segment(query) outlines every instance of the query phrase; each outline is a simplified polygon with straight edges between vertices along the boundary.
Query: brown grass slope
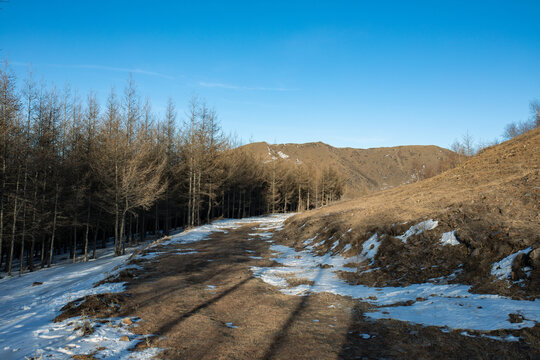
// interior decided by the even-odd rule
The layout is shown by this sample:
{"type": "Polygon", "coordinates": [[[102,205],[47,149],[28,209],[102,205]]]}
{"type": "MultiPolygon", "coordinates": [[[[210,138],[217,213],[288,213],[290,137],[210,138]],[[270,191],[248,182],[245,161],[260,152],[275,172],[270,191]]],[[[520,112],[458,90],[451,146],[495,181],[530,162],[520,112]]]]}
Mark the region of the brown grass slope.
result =
{"type": "Polygon", "coordinates": [[[540,129],[535,129],[507,142],[487,149],[456,168],[424,181],[398,187],[360,198],[300,214],[290,219],[283,234],[283,241],[301,247],[304,240],[319,234],[319,252],[331,251],[329,237],[340,238],[340,245],[334,251],[339,252],[347,242],[353,245],[352,253],[360,251],[363,242],[376,232],[383,240],[372,267],[381,269],[362,274],[362,270],[370,266],[366,263],[356,264],[360,271],[348,277],[348,281],[373,285],[388,285],[401,286],[443,276],[448,276],[462,266],[463,270],[454,280],[444,279],[440,281],[472,284],[475,291],[492,292],[519,297],[538,297],[540,291],[540,129]],[[530,246],[534,249],[528,256],[518,256],[513,265],[511,287],[504,281],[496,280],[490,273],[492,264],[514,252],[530,246]],[[437,228],[412,237],[405,243],[396,238],[411,226],[425,219],[432,219],[440,221],[437,228]],[[455,230],[460,245],[455,246],[442,246],[439,241],[442,233],[455,230]],[[534,269],[526,276],[525,270],[534,269]]]}
{"type": "Polygon", "coordinates": [[[281,158],[279,152],[288,156],[285,160],[297,163],[303,163],[321,170],[331,165],[339,171],[347,181],[345,192],[346,197],[351,197],[393,187],[416,180],[415,173],[423,173],[428,176],[430,172],[436,172],[453,152],[449,150],[435,146],[403,146],[365,149],[343,148],[336,148],[321,142],[301,144],[279,144],[275,145],[259,142],[246,145],[241,148],[266,161],[270,161],[281,158]]]}

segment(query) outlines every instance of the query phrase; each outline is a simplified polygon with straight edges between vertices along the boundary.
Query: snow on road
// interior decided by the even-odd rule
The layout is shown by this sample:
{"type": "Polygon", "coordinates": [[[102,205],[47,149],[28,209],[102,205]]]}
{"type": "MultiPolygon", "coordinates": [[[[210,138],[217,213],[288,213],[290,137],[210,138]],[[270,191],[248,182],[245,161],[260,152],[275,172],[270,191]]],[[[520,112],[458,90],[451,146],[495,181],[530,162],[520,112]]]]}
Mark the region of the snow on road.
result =
{"type": "MultiPolygon", "coordinates": [[[[0,280],[0,359],[5,360],[30,358],[69,359],[76,354],[90,354],[99,347],[106,348],[93,355],[97,358],[140,359],[151,358],[161,350],[153,348],[140,352],[132,352],[128,351],[136,341],[143,340],[145,336],[134,336],[120,319],[109,319],[103,324],[93,319],[72,318],[58,323],[52,322],[65,304],[87,295],[103,293],[124,291],[124,283],[109,283],[93,288],[94,284],[125,268],[128,255],[115,258],[111,252],[95,260],[73,264],[67,263],[56,265],[51,268],[25,274],[20,277],[5,278],[0,280]],[[82,336],[76,329],[87,321],[96,329],[92,335],[82,336]],[[121,336],[128,336],[131,341],[120,341],[121,336]]],[[[288,216],[282,215],[263,218],[230,219],[217,221],[173,236],[162,244],[186,244],[205,239],[214,232],[237,228],[250,223],[265,222],[263,229],[269,230],[278,228],[288,216]]],[[[193,253],[192,249],[179,250],[171,248],[171,252],[180,255],[193,253]]],[[[158,251],[140,257],[151,258],[164,252],[158,251]]]]}

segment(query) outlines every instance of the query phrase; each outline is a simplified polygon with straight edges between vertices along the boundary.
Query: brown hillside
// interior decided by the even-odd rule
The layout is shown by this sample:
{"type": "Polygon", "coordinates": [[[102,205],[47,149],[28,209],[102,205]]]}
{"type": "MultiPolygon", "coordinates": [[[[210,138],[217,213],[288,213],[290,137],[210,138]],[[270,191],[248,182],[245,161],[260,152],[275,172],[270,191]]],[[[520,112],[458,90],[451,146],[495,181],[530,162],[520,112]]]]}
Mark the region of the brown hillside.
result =
{"type": "Polygon", "coordinates": [[[540,296],[540,129],[535,129],[503,144],[489,148],[458,167],[429,179],[297,215],[289,220],[283,241],[293,242],[298,246],[306,239],[318,233],[321,240],[319,251],[328,251],[325,240],[334,235],[341,236],[343,243],[350,243],[358,251],[364,241],[375,232],[384,239],[375,260],[375,267],[385,267],[380,270],[356,277],[353,281],[382,285],[388,284],[399,285],[426,281],[431,278],[450,275],[460,264],[465,270],[455,281],[474,285],[477,290],[488,291],[519,296],[540,296]],[[512,276],[514,281],[522,281],[508,289],[505,282],[495,280],[490,273],[492,263],[514,252],[531,246],[533,250],[527,257],[520,256],[514,263],[512,276]],[[411,226],[425,219],[433,219],[440,222],[437,228],[412,237],[406,244],[395,237],[402,234],[411,226]],[[443,232],[456,231],[459,246],[442,246],[439,241],[443,232]],[[527,277],[522,270],[533,268],[527,277]],[[299,227],[305,224],[303,230],[299,232],[299,227]]]}
{"type": "Polygon", "coordinates": [[[345,197],[382,190],[417,181],[419,177],[429,176],[440,168],[442,162],[446,161],[452,152],[446,149],[435,146],[403,146],[384,148],[358,149],[348,148],[336,148],[321,142],[301,144],[282,144],[274,145],[261,142],[246,145],[241,147],[264,161],[270,161],[281,158],[297,163],[303,163],[322,169],[330,165],[335,167],[347,181],[345,192],[345,197]]]}

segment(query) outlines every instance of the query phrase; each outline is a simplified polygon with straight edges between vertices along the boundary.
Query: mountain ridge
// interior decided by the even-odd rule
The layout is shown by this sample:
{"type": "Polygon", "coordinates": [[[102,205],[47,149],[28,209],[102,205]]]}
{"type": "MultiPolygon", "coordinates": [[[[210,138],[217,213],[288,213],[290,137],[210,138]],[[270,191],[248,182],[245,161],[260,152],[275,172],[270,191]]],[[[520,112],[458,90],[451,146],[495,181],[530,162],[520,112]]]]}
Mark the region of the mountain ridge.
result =
{"type": "Polygon", "coordinates": [[[350,198],[394,187],[419,180],[419,179],[432,176],[439,172],[454,155],[453,151],[433,145],[406,145],[391,147],[380,147],[363,149],[347,147],[340,148],[318,141],[320,142],[300,143],[272,144],[265,142],[258,142],[245,145],[240,148],[265,162],[280,160],[293,161],[298,164],[305,164],[315,171],[319,171],[327,167],[334,167],[346,181],[345,197],[350,198]]]}

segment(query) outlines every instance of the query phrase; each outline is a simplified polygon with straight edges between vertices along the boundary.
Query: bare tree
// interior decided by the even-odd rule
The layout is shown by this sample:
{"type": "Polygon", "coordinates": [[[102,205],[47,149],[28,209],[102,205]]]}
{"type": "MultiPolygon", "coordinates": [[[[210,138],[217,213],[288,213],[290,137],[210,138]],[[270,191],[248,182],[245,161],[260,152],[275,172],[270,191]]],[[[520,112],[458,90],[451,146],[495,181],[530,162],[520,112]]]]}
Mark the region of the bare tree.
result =
{"type": "Polygon", "coordinates": [[[540,127],[540,101],[536,100],[530,103],[530,107],[532,118],[531,120],[536,128],[540,127]]]}
{"type": "Polygon", "coordinates": [[[462,139],[464,152],[465,156],[473,156],[475,153],[474,138],[470,135],[468,131],[463,135],[462,139]]]}

